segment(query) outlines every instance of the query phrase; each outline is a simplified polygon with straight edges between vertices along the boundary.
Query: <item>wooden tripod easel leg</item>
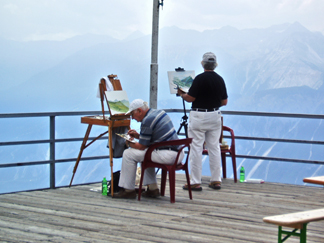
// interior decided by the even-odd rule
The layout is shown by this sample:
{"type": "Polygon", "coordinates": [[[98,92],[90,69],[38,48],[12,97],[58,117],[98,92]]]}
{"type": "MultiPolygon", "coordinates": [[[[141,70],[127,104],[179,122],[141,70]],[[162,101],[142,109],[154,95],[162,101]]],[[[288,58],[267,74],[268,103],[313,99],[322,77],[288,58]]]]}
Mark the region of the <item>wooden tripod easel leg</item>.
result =
{"type": "Polygon", "coordinates": [[[92,127],[92,124],[89,124],[86,132],[81,146],[80,149],[79,155],[78,155],[76,163],[73,170],[73,174],[71,179],[69,187],[71,187],[72,182],[78,166],[80,160],[84,149],[87,147],[86,144],[89,137],[90,132],[92,127]]]}

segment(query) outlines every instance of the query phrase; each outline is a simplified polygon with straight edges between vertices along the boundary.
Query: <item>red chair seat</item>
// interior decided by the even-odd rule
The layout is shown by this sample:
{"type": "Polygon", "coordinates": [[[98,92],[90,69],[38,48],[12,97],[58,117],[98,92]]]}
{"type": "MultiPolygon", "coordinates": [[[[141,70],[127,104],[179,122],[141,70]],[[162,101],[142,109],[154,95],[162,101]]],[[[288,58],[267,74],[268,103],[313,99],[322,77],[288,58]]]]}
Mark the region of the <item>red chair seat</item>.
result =
{"type": "Polygon", "coordinates": [[[192,201],[192,195],[191,190],[189,173],[188,166],[188,161],[190,150],[190,145],[192,141],[192,138],[188,138],[184,139],[180,139],[156,143],[150,146],[146,152],[142,166],[140,182],[138,196],[138,200],[141,200],[142,186],[145,169],[151,167],[159,168],[162,170],[161,181],[161,191],[160,189],[161,196],[165,196],[165,188],[167,175],[168,171],[169,173],[170,200],[171,203],[175,203],[175,175],[177,170],[183,170],[185,171],[188,187],[189,197],[192,201]],[[176,158],[175,161],[172,161],[173,163],[169,165],[161,164],[157,162],[153,162],[151,159],[151,155],[154,150],[159,147],[173,146],[176,145],[181,145],[176,158]],[[182,150],[187,147],[188,148],[188,152],[185,158],[186,158],[185,163],[177,164],[178,159],[182,150]]]}
{"type": "MultiPolygon", "coordinates": [[[[227,152],[231,156],[232,160],[234,182],[236,183],[237,181],[236,161],[235,146],[235,140],[234,131],[230,128],[226,126],[223,126],[222,128],[222,132],[220,140],[220,144],[222,141],[223,135],[223,131],[226,131],[230,133],[231,137],[231,145],[226,149],[221,147],[222,168],[223,170],[223,178],[227,178],[226,173],[226,156],[227,152]]],[[[204,148],[203,153],[204,155],[208,155],[208,150],[204,148]]]]}

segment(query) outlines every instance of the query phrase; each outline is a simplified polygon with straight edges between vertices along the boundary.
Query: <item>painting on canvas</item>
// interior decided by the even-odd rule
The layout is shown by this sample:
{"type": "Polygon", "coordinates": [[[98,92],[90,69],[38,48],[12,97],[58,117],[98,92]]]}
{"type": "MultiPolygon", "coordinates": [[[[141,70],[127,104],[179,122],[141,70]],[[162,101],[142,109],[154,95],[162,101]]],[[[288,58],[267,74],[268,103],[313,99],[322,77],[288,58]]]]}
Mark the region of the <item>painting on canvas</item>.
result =
{"type": "Polygon", "coordinates": [[[120,90],[116,91],[106,91],[105,93],[108,104],[109,109],[110,111],[110,115],[121,114],[128,112],[129,108],[129,99],[128,99],[126,91],[120,90]]]}
{"type": "Polygon", "coordinates": [[[177,86],[185,92],[188,92],[189,88],[190,88],[195,77],[195,72],[193,71],[168,71],[168,76],[170,91],[171,94],[176,94],[177,92],[177,86]]]}

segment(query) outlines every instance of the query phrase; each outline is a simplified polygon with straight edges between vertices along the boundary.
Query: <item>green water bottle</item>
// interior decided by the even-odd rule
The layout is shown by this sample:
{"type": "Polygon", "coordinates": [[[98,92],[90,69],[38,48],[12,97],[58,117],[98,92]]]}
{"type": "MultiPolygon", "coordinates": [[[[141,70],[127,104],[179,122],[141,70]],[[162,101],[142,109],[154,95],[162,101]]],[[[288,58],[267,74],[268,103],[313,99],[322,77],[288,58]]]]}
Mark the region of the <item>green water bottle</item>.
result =
{"type": "Polygon", "coordinates": [[[245,170],[243,166],[241,166],[240,171],[240,182],[244,182],[245,180],[245,170]]]}
{"type": "Polygon", "coordinates": [[[107,186],[107,181],[105,176],[102,181],[102,195],[106,195],[107,197],[107,191],[108,193],[107,186]]]}

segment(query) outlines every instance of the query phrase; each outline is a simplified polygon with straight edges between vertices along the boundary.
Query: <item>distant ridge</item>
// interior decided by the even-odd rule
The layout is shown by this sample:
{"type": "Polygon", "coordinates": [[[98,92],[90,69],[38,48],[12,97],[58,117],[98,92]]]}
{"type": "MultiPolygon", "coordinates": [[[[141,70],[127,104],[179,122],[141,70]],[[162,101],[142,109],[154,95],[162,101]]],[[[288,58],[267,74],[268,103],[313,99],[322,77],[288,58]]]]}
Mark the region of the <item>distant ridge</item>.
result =
{"type": "MultiPolygon", "coordinates": [[[[100,78],[112,73],[117,74],[131,101],[136,98],[149,99],[151,36],[136,32],[124,40],[117,40],[112,37],[92,35],[79,36],[63,41],[16,42],[5,40],[0,40],[3,53],[0,57],[0,62],[4,64],[0,77],[3,83],[0,88],[0,101],[10,105],[2,106],[2,110],[7,112],[32,111],[95,110],[98,105],[98,100],[95,96],[100,78]],[[47,100],[48,104],[41,102],[47,100]]],[[[244,110],[254,110],[256,106],[247,101],[253,96],[258,104],[266,103],[256,94],[261,91],[273,90],[285,88],[306,87],[319,91],[323,90],[324,64],[324,36],[316,32],[311,32],[297,22],[290,24],[275,25],[264,29],[247,29],[239,30],[230,26],[201,32],[192,30],[183,30],[176,27],[168,27],[160,30],[159,50],[158,95],[159,103],[168,104],[167,100],[172,100],[177,98],[169,95],[167,72],[180,66],[186,70],[194,70],[197,75],[203,71],[200,62],[203,52],[212,51],[216,53],[219,66],[215,69],[225,80],[230,95],[227,109],[237,109],[242,103],[251,105],[244,106],[244,110]]],[[[322,104],[322,98],[317,95],[306,98],[311,104],[322,104]]],[[[288,111],[296,112],[292,108],[285,106],[288,111]]],[[[172,101],[170,105],[174,106],[179,103],[172,101]]],[[[268,110],[269,106],[259,108],[268,110]]],[[[313,106],[307,112],[312,112],[313,106]]]]}

